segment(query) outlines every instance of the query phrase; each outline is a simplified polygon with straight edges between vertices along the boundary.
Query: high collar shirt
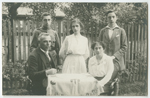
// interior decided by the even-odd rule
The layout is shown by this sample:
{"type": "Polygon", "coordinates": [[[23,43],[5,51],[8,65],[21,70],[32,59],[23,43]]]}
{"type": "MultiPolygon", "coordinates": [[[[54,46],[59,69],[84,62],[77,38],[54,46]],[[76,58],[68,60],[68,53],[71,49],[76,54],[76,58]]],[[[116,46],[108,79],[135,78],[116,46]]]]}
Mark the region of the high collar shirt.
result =
{"type": "Polygon", "coordinates": [[[111,28],[108,26],[105,27],[109,29],[108,31],[109,37],[111,39],[113,32],[115,28],[119,28],[120,27],[116,24],[115,23],[115,27],[111,28]]]}
{"type": "Polygon", "coordinates": [[[40,48],[41,51],[45,54],[46,54],[47,58],[48,56],[49,61],[51,61],[51,59],[49,55],[49,52],[48,51],[44,51],[44,50],[40,48]]]}

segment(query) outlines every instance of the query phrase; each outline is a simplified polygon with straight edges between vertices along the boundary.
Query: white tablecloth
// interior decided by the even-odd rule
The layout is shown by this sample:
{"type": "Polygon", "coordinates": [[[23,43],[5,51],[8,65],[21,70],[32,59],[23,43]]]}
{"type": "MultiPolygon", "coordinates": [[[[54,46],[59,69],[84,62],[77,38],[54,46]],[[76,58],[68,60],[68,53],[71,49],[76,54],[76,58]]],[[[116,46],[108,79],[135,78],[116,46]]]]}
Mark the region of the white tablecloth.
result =
{"type": "Polygon", "coordinates": [[[49,75],[48,78],[47,95],[54,96],[88,96],[86,95],[91,96],[96,96],[100,94],[100,93],[104,91],[102,87],[98,85],[98,81],[89,74],[87,73],[85,74],[61,74],[49,75]]]}

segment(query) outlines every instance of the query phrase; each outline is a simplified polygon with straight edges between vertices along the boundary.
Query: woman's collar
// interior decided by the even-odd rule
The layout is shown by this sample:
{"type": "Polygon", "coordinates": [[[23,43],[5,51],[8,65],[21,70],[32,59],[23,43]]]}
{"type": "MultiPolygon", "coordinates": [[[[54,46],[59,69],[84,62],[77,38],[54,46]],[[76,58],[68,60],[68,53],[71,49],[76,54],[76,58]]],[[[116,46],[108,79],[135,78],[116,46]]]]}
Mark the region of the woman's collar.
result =
{"type": "MultiPolygon", "coordinates": [[[[106,59],[106,54],[104,52],[103,55],[100,61],[100,62],[106,59]]],[[[96,54],[95,57],[96,59],[96,54]]]]}

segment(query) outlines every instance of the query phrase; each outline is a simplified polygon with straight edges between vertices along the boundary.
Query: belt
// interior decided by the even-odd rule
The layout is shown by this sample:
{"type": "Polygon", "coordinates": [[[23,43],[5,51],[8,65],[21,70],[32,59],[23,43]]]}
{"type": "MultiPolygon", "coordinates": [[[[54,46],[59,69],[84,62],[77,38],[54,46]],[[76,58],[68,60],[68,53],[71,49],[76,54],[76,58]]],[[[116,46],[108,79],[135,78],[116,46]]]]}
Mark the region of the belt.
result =
{"type": "Polygon", "coordinates": [[[105,76],[103,77],[93,77],[98,80],[102,80],[105,76]]]}

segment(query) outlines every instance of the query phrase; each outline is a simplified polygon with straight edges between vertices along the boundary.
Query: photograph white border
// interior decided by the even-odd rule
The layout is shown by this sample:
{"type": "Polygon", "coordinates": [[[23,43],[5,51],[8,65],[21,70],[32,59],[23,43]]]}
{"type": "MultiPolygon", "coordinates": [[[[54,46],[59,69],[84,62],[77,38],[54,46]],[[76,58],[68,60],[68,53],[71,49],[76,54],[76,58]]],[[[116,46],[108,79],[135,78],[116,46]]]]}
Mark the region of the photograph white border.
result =
{"type": "MultiPolygon", "coordinates": [[[[109,3],[107,2],[113,3],[128,2],[140,2],[138,3],[142,2],[140,3],[145,2],[147,2],[149,6],[150,1],[146,0],[51,0],[53,1],[45,0],[2,0],[0,4],[0,5],[2,9],[2,2],[90,2],[105,3],[109,3]]],[[[2,95],[2,67],[1,65],[0,75],[1,73],[0,78],[0,88],[1,86],[0,92],[0,96],[1,94],[0,98],[28,98],[26,97],[33,98],[37,97],[39,98],[43,98],[43,96],[7,96],[2,95]]],[[[148,91],[148,96],[133,96],[135,97],[140,97],[138,98],[147,97],[149,98],[149,90],[148,91]]],[[[149,65],[150,58],[149,57],[149,51],[148,54],[148,70],[150,70],[149,65]]],[[[2,34],[0,34],[0,44],[2,47],[2,34]]],[[[116,97],[123,98],[127,98],[130,96],[113,96],[116,97]]],[[[150,45],[149,40],[150,34],[149,34],[148,35],[148,50],[150,45]]],[[[150,8],[148,5],[148,16],[149,16],[150,13],[150,8]]],[[[1,15],[0,16],[1,18],[0,18],[2,22],[2,11],[1,9],[0,11],[1,15]]],[[[149,21],[149,17],[148,18],[148,33],[149,33],[149,21]]],[[[1,22],[0,26],[1,24],[0,29],[2,33],[2,23],[1,22]]],[[[0,48],[1,53],[0,54],[1,58],[2,56],[2,48],[0,48]]],[[[60,98],[64,97],[62,96],[56,96],[54,97],[60,98]]],[[[148,71],[148,82],[149,80],[149,75],[150,71],[148,71]]],[[[44,96],[45,97],[49,98],[48,97],[52,98],[52,96],[44,96]]],[[[2,59],[0,59],[1,64],[2,66],[2,59]]],[[[103,97],[104,96],[96,96],[99,97],[103,98],[103,97]]],[[[73,98],[74,96],[71,97],[72,96],[67,96],[70,98],[70,97],[73,98]]],[[[89,97],[93,98],[93,96],[91,97],[90,95],[89,97]]],[[[82,96],[78,97],[78,98],[82,98],[80,97],[82,96]]],[[[87,97],[89,96],[86,96],[83,98],[87,97]]],[[[106,98],[108,97],[104,97],[105,98],[106,98]]],[[[149,84],[148,87],[149,88],[149,84]]]]}

